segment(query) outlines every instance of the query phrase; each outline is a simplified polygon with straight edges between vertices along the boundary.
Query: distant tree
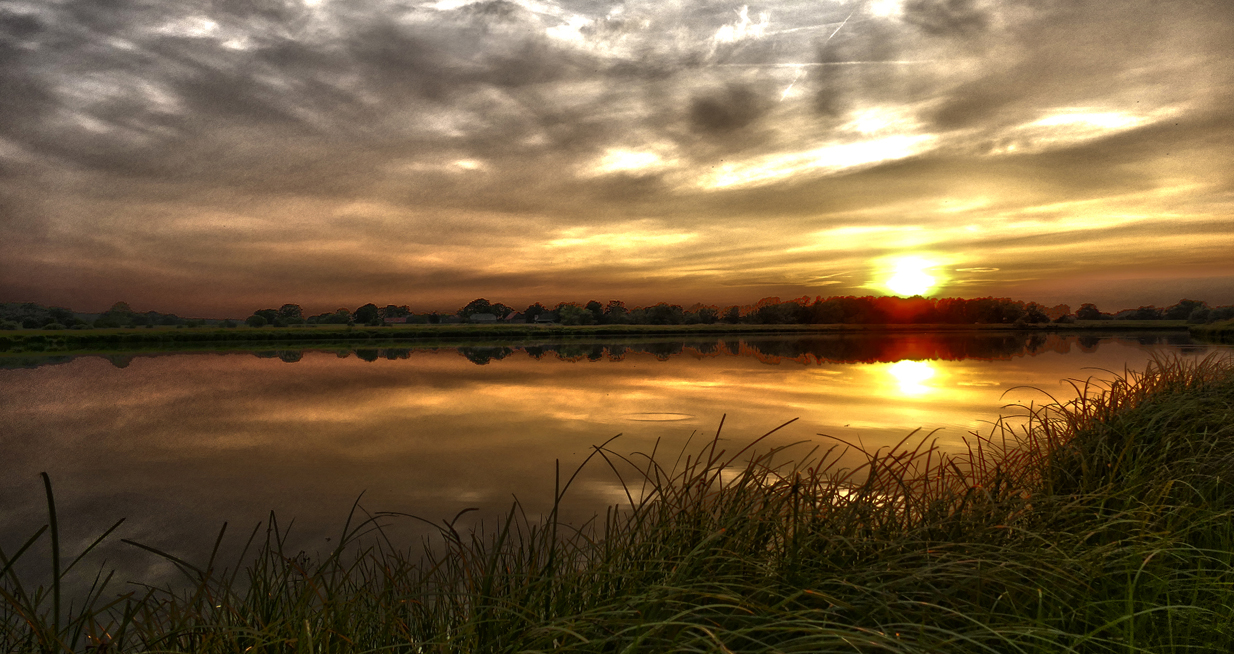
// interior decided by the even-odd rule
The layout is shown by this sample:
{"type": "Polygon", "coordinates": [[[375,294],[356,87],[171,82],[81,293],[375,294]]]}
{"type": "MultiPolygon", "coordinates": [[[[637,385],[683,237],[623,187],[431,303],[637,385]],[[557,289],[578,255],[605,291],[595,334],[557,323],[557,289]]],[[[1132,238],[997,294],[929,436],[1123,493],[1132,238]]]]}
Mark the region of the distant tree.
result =
{"type": "Polygon", "coordinates": [[[514,309],[499,302],[491,304],[490,308],[490,312],[494,314],[499,320],[503,320],[512,313],[514,313],[514,309]]]}
{"type": "Polygon", "coordinates": [[[281,306],[277,313],[277,316],[287,321],[303,318],[303,312],[301,306],[297,304],[292,304],[288,303],[281,306]]]}
{"type": "Polygon", "coordinates": [[[629,321],[628,316],[629,312],[624,303],[618,300],[610,300],[604,309],[601,322],[608,324],[621,324],[629,321]]]}
{"type": "Polygon", "coordinates": [[[582,325],[593,324],[594,318],[592,312],[575,304],[571,304],[561,303],[556,309],[556,314],[563,325],[582,325]]]}
{"type": "Polygon", "coordinates": [[[713,307],[702,307],[696,312],[699,322],[706,324],[713,324],[717,322],[719,318],[719,313],[717,309],[713,307]]]}
{"type": "Polygon", "coordinates": [[[487,300],[483,298],[479,298],[472,301],[457,311],[457,315],[461,318],[465,320],[469,319],[471,315],[478,313],[493,313],[492,308],[492,304],[487,300]]]}
{"type": "Polygon", "coordinates": [[[737,324],[740,320],[740,311],[738,306],[731,306],[724,310],[722,318],[723,322],[730,324],[737,324]]]}
{"type": "Polygon", "coordinates": [[[278,310],[270,308],[255,311],[253,315],[259,316],[265,319],[267,324],[274,323],[279,316],[278,310]]]}
{"type": "Polygon", "coordinates": [[[122,314],[131,314],[133,311],[128,303],[123,301],[119,301],[114,303],[107,313],[122,314]]]}
{"type": "Polygon", "coordinates": [[[1162,317],[1167,320],[1188,320],[1195,310],[1206,306],[1206,302],[1186,299],[1182,299],[1176,304],[1165,309],[1162,317]]]}
{"type": "Polygon", "coordinates": [[[1164,310],[1151,305],[1138,307],[1138,309],[1119,312],[1117,318],[1123,320],[1158,320],[1162,318],[1164,310]]]}
{"type": "Polygon", "coordinates": [[[592,300],[587,302],[584,308],[592,314],[593,318],[592,322],[597,324],[603,322],[604,312],[604,306],[598,301],[592,300]]]}
{"type": "Polygon", "coordinates": [[[58,307],[49,307],[48,312],[49,316],[54,322],[67,325],[76,322],[76,319],[72,311],[66,308],[58,307]]]}
{"type": "Polygon", "coordinates": [[[251,327],[257,328],[262,327],[268,324],[267,319],[263,316],[256,313],[245,319],[245,324],[251,327]]]}
{"type": "Polygon", "coordinates": [[[220,323],[220,327],[227,328],[233,328],[237,327],[237,323],[230,319],[225,319],[220,323]]]}
{"type": "Polygon", "coordinates": [[[369,325],[380,324],[381,320],[380,310],[374,303],[369,303],[356,309],[352,314],[352,320],[356,323],[369,325]]]}
{"type": "Polygon", "coordinates": [[[1071,314],[1070,306],[1066,304],[1059,304],[1046,309],[1046,314],[1051,320],[1056,321],[1071,314]]]}
{"type": "Polygon", "coordinates": [[[530,323],[534,322],[537,317],[549,310],[538,302],[527,307],[523,313],[525,318],[526,322],[530,323]]]}
{"type": "Polygon", "coordinates": [[[1025,308],[1025,312],[1021,319],[1026,323],[1032,324],[1049,323],[1051,320],[1047,312],[1046,308],[1039,304],[1035,303],[1029,303],[1025,308]]]}
{"type": "Polygon", "coordinates": [[[670,305],[666,303],[660,303],[644,309],[647,323],[655,325],[678,325],[684,323],[684,311],[682,307],[678,305],[670,305]]]}
{"type": "Polygon", "coordinates": [[[427,319],[430,324],[438,324],[441,322],[441,318],[439,314],[435,311],[428,313],[427,319]]]}
{"type": "Polygon", "coordinates": [[[1102,318],[1102,314],[1098,309],[1095,304],[1089,303],[1084,303],[1076,312],[1076,317],[1080,320],[1099,320],[1102,318]]]}
{"type": "Polygon", "coordinates": [[[803,320],[803,314],[808,313],[807,308],[795,302],[778,302],[759,306],[753,313],[751,317],[754,322],[761,324],[792,324],[800,322],[808,322],[808,318],[803,320]]]}
{"type": "Polygon", "coordinates": [[[17,322],[9,320],[0,321],[0,330],[15,330],[19,328],[19,324],[17,322]]]}

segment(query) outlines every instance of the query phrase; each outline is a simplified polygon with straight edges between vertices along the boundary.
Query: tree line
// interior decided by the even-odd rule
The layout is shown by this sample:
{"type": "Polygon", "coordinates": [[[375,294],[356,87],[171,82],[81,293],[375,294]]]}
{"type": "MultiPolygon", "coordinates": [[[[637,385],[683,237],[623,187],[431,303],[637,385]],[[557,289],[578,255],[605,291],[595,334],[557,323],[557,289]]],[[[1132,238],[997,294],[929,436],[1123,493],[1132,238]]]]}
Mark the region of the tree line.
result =
{"type": "MultiPolygon", "coordinates": [[[[1234,319],[1234,305],[1210,306],[1205,302],[1187,299],[1166,307],[1145,306],[1108,313],[1087,302],[1074,311],[1066,304],[1051,306],[1003,298],[941,298],[872,296],[804,297],[793,299],[765,298],[752,305],[720,306],[697,304],[688,307],[663,302],[646,306],[628,307],[623,301],[562,302],[550,307],[537,302],[521,310],[479,297],[452,313],[432,311],[415,312],[407,305],[365,304],[355,309],[344,308],[307,316],[300,305],[292,303],[256,311],[242,322],[251,327],[313,325],[349,325],[380,326],[395,322],[428,324],[490,322],[551,323],[570,325],[628,325],[756,324],[777,325],[800,324],[1038,324],[1101,320],[1184,320],[1195,325],[1234,319]]],[[[124,302],[118,302],[100,315],[82,314],[63,307],[49,307],[32,303],[0,303],[0,329],[73,329],[170,326],[191,328],[203,326],[238,327],[237,321],[192,319],[155,311],[137,312],[124,302]]]]}
{"type": "Polygon", "coordinates": [[[991,297],[969,299],[879,296],[805,297],[784,301],[777,297],[764,298],[753,305],[720,307],[698,304],[689,307],[667,303],[630,307],[621,301],[562,302],[550,308],[538,302],[521,310],[482,298],[474,300],[452,313],[414,313],[407,305],[379,307],[371,302],[352,311],[345,308],[306,317],[298,304],[286,304],[278,309],[259,309],[245,321],[251,326],[311,324],[384,325],[392,319],[415,323],[481,322],[556,323],[567,325],[604,325],[781,324],[1024,324],[1067,323],[1079,320],[1186,320],[1196,324],[1234,318],[1234,306],[1209,307],[1206,302],[1184,299],[1168,307],[1145,306],[1113,313],[1102,312],[1095,304],[1085,303],[1073,313],[1069,305],[1061,304],[1049,307],[1038,303],[991,297]]]}

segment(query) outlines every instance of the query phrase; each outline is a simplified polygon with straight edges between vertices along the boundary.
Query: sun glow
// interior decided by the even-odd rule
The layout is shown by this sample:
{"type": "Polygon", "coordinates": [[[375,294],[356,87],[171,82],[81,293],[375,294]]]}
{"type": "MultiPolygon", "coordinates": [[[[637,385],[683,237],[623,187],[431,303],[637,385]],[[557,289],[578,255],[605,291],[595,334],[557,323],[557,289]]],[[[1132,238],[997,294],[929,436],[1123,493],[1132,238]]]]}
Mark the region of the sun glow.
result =
{"type": "Polygon", "coordinates": [[[908,257],[895,260],[890,278],[885,282],[885,286],[897,295],[905,297],[917,295],[923,295],[936,286],[937,279],[926,271],[934,267],[935,263],[916,257],[908,257]]]}
{"type": "Polygon", "coordinates": [[[902,360],[891,365],[887,370],[898,383],[900,392],[905,395],[922,395],[932,389],[924,383],[935,376],[935,371],[929,362],[924,361],[902,360]]]}

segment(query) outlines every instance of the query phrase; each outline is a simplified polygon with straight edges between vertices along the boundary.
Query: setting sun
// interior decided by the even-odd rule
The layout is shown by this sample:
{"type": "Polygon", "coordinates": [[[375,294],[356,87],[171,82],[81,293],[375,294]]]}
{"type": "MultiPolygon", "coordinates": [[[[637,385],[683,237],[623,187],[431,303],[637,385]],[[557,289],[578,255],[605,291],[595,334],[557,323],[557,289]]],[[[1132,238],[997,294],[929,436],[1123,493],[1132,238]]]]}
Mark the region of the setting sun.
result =
{"type": "Polygon", "coordinates": [[[892,276],[886,281],[885,286],[897,295],[907,297],[917,295],[923,295],[935,287],[937,279],[926,272],[935,265],[927,260],[914,257],[897,260],[892,269],[892,276]]]}

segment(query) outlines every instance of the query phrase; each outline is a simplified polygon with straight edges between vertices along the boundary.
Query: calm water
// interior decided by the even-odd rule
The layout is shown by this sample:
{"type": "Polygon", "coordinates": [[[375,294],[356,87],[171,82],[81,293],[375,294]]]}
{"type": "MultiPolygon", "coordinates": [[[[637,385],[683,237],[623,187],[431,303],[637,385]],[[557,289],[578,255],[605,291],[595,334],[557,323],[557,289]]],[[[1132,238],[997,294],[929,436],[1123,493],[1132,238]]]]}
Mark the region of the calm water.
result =
{"type": "MultiPolygon", "coordinates": [[[[357,350],[78,358],[34,367],[0,369],[0,519],[6,527],[0,543],[8,553],[46,519],[39,472],[48,471],[55,485],[68,550],[74,550],[117,518],[129,518],[118,534],[195,558],[203,557],[224,520],[245,532],[274,509],[283,521],[296,517],[297,547],[320,548],[339,528],[358,495],[367,509],[406,511],[437,521],[470,506],[483,509],[467,517],[493,517],[517,496],[535,512],[551,502],[555,459],[569,473],[598,444],[621,432],[611,447],[619,452],[678,452],[693,433],[710,438],[726,414],[723,435],[735,449],[786,421],[799,418],[768,441],[772,445],[805,440],[827,448],[830,435],[873,448],[897,442],[914,429],[933,430],[941,447],[959,448],[972,430],[986,431],[1007,404],[1045,398],[1025,385],[1068,396],[1060,380],[1140,368],[1155,354],[1203,355],[1220,347],[1195,344],[1183,333],[1126,337],[901,335],[897,336],[587,344],[510,348],[357,350]]],[[[572,491],[570,509],[577,518],[623,497],[611,475],[600,465],[590,468],[572,491]]]]}

